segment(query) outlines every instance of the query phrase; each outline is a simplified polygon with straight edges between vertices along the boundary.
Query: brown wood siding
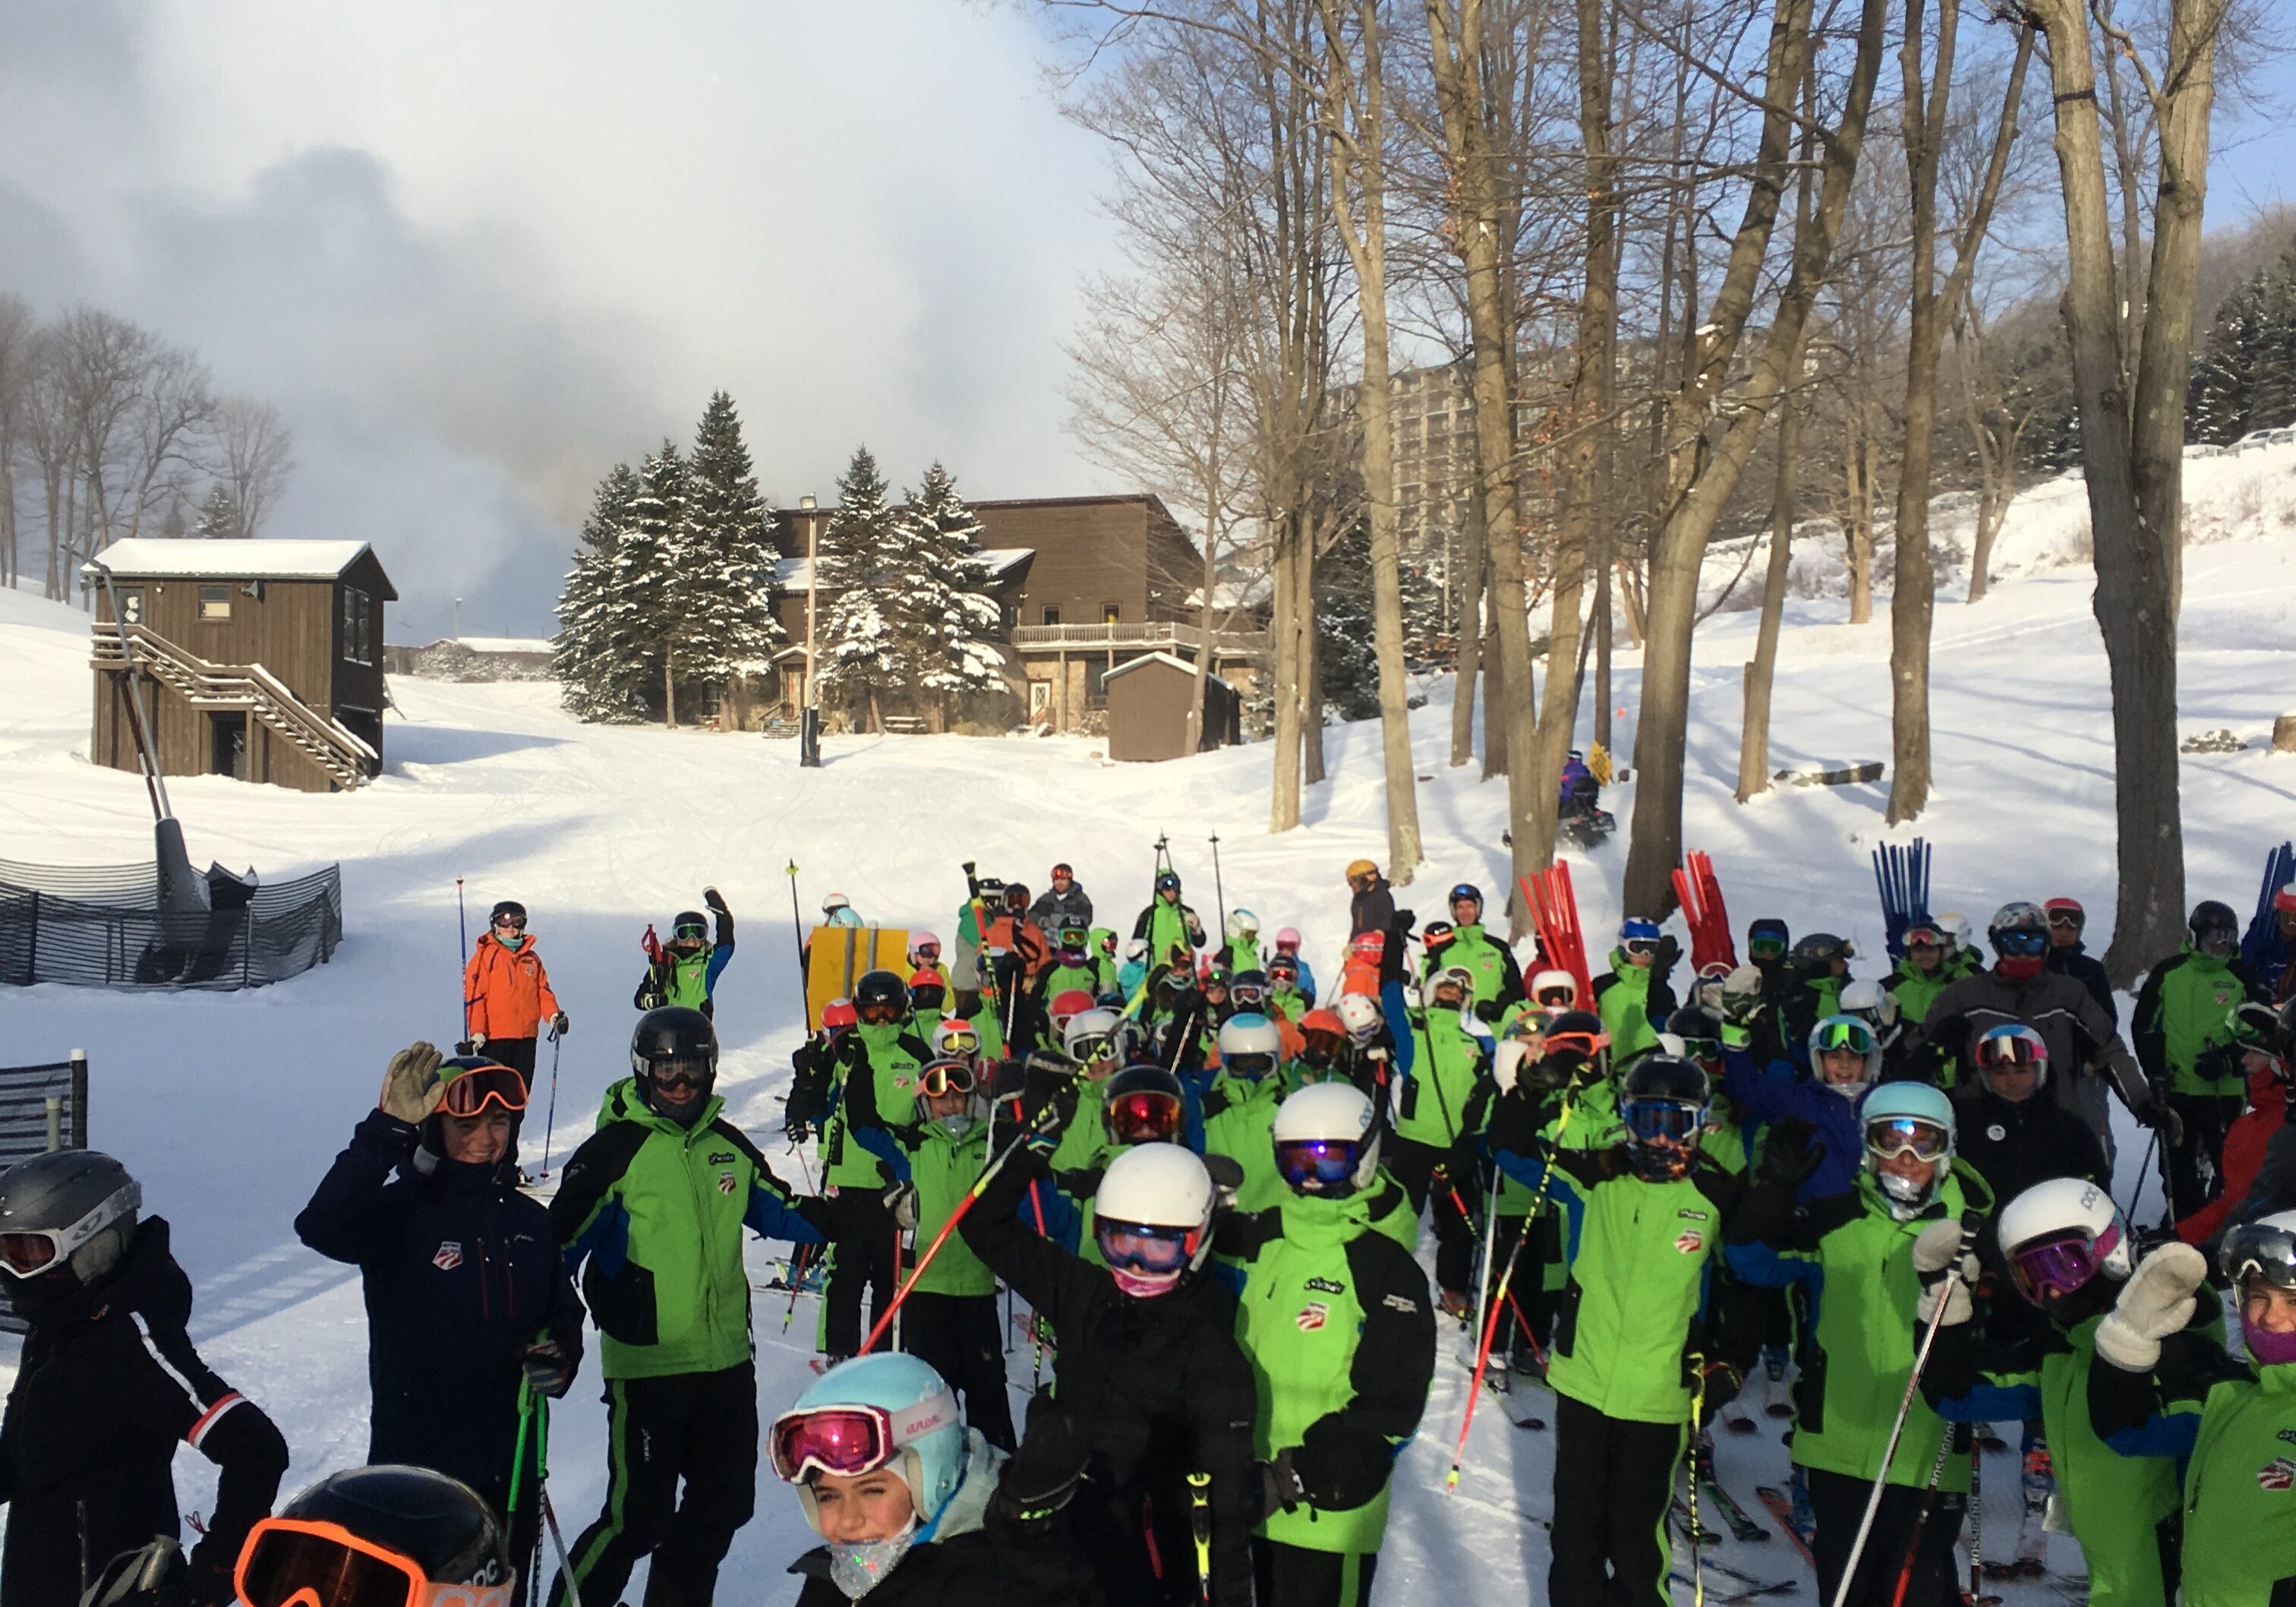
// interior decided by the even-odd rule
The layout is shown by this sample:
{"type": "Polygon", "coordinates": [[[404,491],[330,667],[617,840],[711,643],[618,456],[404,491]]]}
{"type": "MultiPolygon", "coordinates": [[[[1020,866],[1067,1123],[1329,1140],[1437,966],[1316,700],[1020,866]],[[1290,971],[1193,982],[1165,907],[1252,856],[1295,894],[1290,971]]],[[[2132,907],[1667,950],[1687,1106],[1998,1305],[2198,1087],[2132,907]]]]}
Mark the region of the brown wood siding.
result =
{"type": "MultiPolygon", "coordinates": [[[[1127,762],[1160,761],[1185,756],[1187,715],[1193,693],[1193,672],[1158,660],[1118,676],[1107,684],[1109,758],[1127,762]]],[[[1207,681],[1204,726],[1199,750],[1208,750],[1237,740],[1240,706],[1236,694],[1216,681],[1207,681]]]]}
{"type": "MultiPolygon", "coordinates": [[[[385,680],[383,645],[386,607],[393,593],[377,559],[370,550],[346,570],[337,585],[354,587],[367,594],[373,608],[370,664],[355,663],[345,657],[342,609],[339,600],[332,600],[333,586],[323,588],[331,594],[328,622],[332,676],[316,678],[308,690],[305,683],[282,676],[295,691],[321,712],[331,715],[346,707],[380,717],[384,707],[385,680]]],[[[373,742],[373,735],[362,732],[373,742]]]]}
{"type": "MultiPolygon", "coordinates": [[[[152,720],[164,777],[171,779],[210,774],[213,727],[209,711],[195,709],[146,674],[141,677],[145,709],[152,720]]],[[[247,718],[247,780],[270,783],[305,791],[324,792],[334,790],[333,779],[299,750],[276,736],[251,712],[247,718]]],[[[134,774],[140,771],[123,676],[100,671],[94,674],[94,709],[90,753],[91,762],[134,774]]]]}
{"type": "Polygon", "coordinates": [[[1046,605],[1058,609],[1060,624],[1102,624],[1106,604],[1115,603],[1121,621],[1134,624],[1149,619],[1147,526],[1149,504],[1144,497],[1082,502],[1060,501],[973,504],[985,531],[982,545],[994,548],[1030,548],[1036,554],[1019,603],[1019,626],[1042,626],[1046,605]]]}

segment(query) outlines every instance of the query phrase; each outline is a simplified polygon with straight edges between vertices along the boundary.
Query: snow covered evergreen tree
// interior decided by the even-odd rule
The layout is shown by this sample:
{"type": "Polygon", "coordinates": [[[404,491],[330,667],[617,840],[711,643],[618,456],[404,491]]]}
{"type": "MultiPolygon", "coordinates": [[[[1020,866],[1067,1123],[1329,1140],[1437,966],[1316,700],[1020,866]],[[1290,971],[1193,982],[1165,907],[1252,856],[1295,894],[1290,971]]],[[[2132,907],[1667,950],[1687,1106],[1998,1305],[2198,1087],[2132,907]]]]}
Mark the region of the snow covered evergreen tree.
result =
{"type": "Polygon", "coordinates": [[[1003,686],[1004,660],[1000,645],[1002,614],[988,590],[989,572],[980,554],[982,527],[956,489],[955,479],[936,461],[902,511],[906,526],[902,568],[905,590],[887,601],[916,686],[931,697],[944,729],[952,699],[1003,686]]]}
{"type": "Polygon", "coordinates": [[[1351,721],[1375,718],[1380,713],[1377,664],[1374,651],[1368,521],[1358,516],[1316,563],[1314,586],[1319,682],[1326,718],[1351,721]]]}
{"type": "Polygon", "coordinates": [[[821,685],[824,705],[840,705],[857,721],[865,718],[869,729],[882,729],[881,700],[903,685],[906,664],[887,600],[905,587],[910,569],[907,534],[901,511],[889,504],[887,484],[866,446],[857,448],[839,482],[840,504],[824,529],[819,545],[817,586],[832,596],[819,648],[821,685]]]}
{"type": "Polygon", "coordinates": [[[217,483],[201,502],[189,533],[191,539],[214,539],[236,537],[243,534],[241,510],[228,486],[217,483]]]}
{"type": "Polygon", "coordinates": [[[657,683],[660,708],[668,726],[676,726],[678,677],[687,670],[683,653],[693,644],[688,623],[695,569],[693,529],[690,519],[691,470],[676,444],[665,439],[660,451],[646,457],[626,529],[617,548],[610,611],[617,627],[640,646],[657,683]]]}
{"type": "Polygon", "coordinates": [[[769,541],[769,514],[761,496],[733,399],[720,390],[712,396],[700,422],[689,470],[685,535],[669,584],[669,604],[677,618],[678,672],[724,686],[740,674],[765,674],[771,654],[787,641],[771,606],[775,554],[769,541]]]}
{"type": "Polygon", "coordinates": [[[620,549],[640,489],[639,477],[626,464],[617,464],[601,482],[580,533],[581,545],[558,603],[557,673],[565,708],[583,720],[626,724],[644,718],[652,673],[644,635],[618,610],[615,588],[620,568],[620,549]]]}
{"type": "Polygon", "coordinates": [[[2218,311],[2204,351],[2194,361],[2188,395],[2187,429],[2195,439],[2226,445],[2251,432],[2296,423],[2296,246],[2227,296],[2218,311]]]}

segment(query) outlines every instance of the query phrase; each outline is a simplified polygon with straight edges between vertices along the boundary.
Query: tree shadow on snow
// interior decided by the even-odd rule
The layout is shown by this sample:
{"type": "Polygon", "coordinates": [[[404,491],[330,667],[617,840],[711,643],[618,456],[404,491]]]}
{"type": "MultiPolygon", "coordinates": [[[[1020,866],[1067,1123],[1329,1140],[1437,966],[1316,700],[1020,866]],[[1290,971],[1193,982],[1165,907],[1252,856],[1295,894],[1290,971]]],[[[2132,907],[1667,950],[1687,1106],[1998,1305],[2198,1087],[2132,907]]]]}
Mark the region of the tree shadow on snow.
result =
{"type": "Polygon", "coordinates": [[[519,751],[565,745],[562,738],[456,726],[431,726],[393,722],[386,742],[387,772],[398,772],[406,764],[441,765],[470,762],[519,751]]]}

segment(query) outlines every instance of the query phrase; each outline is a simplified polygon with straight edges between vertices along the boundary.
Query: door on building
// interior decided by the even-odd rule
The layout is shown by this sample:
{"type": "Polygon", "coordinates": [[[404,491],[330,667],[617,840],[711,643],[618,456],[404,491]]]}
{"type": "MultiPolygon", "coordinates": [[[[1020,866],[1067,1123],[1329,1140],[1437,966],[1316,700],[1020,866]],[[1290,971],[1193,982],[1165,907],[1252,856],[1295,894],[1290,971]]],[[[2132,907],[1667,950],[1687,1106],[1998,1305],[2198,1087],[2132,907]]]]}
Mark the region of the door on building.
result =
{"type": "Polygon", "coordinates": [[[211,748],[209,773],[244,781],[247,777],[247,717],[244,712],[216,712],[209,713],[211,748]]]}
{"type": "Polygon", "coordinates": [[[1052,685],[1047,680],[1031,680],[1029,685],[1029,718],[1031,725],[1041,722],[1048,717],[1052,697],[1052,685]]]}

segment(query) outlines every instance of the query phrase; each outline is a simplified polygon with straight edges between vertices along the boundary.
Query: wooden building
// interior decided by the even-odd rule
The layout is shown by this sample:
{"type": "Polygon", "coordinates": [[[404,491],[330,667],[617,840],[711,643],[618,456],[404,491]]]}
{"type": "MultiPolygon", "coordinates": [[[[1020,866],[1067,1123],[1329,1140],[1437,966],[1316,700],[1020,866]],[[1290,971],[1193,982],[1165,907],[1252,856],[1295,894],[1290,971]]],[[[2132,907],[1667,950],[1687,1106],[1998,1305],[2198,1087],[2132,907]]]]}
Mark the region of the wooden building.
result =
{"type": "MultiPolygon", "coordinates": [[[[1105,692],[1109,758],[1120,761],[1160,761],[1186,756],[1186,721],[1193,695],[1195,668],[1190,662],[1167,652],[1153,652],[1130,659],[1102,677],[1105,692]]],[[[1241,741],[1241,696],[1231,684],[1215,673],[1206,678],[1204,715],[1198,750],[1207,751],[1241,741]]]]}
{"type": "Polygon", "coordinates": [[[397,592],[367,544],[352,541],[237,538],[206,540],[128,538],[109,545],[88,568],[94,595],[93,761],[126,771],[139,769],[119,630],[113,624],[111,596],[117,594],[162,770],[168,775],[214,774],[319,792],[356,786],[381,771],[384,611],[397,592]]]}

